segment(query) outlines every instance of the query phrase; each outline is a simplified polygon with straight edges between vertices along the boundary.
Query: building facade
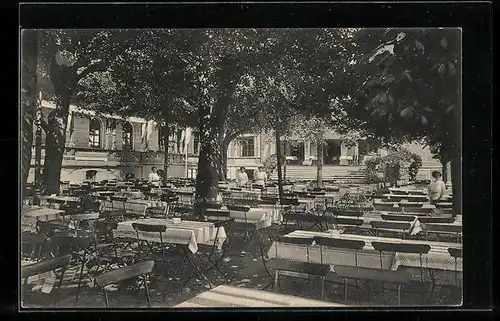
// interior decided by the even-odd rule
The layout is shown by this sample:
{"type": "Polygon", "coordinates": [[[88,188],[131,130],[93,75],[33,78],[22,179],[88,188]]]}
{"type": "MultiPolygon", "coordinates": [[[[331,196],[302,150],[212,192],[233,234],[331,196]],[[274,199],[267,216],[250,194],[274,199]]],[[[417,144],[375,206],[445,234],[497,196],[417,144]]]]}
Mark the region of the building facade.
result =
{"type": "MultiPolygon", "coordinates": [[[[95,171],[95,180],[114,179],[122,179],[131,174],[136,178],[146,178],[152,167],[163,169],[165,161],[165,144],[162,138],[162,126],[154,122],[135,117],[125,119],[114,115],[98,115],[90,111],[71,105],[66,134],[66,144],[61,173],[61,181],[78,182],[84,181],[95,171]]],[[[236,171],[242,166],[246,168],[250,175],[272,155],[277,153],[273,135],[262,133],[243,135],[229,144],[227,159],[227,178],[232,179],[236,176],[236,171]]],[[[199,150],[199,137],[195,130],[180,128],[171,124],[169,142],[169,159],[168,176],[173,177],[196,177],[197,161],[199,150]]],[[[325,166],[337,166],[362,165],[363,156],[375,150],[367,141],[359,141],[353,147],[344,143],[339,135],[332,131],[325,136],[324,162],[325,166]]],[[[317,158],[317,149],[314,142],[294,140],[281,141],[282,150],[287,157],[287,166],[311,166],[317,158]]],[[[417,144],[409,144],[407,148],[422,156],[424,179],[430,175],[430,169],[440,169],[440,163],[433,159],[429,149],[417,144]]],[[[45,120],[56,105],[50,102],[42,101],[42,113],[45,120]]],[[[35,149],[35,138],[33,140],[31,171],[28,180],[34,181],[35,149]]],[[[42,164],[43,166],[45,134],[42,130],[42,164]]]]}

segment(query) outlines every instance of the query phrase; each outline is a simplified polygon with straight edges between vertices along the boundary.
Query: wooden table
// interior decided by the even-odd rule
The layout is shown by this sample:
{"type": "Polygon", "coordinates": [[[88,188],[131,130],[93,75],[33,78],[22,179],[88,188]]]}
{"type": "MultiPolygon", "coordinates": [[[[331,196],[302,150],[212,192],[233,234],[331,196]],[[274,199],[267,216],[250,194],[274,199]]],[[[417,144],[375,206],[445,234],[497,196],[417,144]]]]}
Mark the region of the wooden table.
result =
{"type": "Polygon", "coordinates": [[[322,307],[326,308],[339,307],[345,307],[345,305],[308,299],[287,295],[252,289],[231,286],[221,285],[209,291],[203,292],[195,297],[175,306],[175,308],[241,308],[247,307],[266,308],[282,308],[305,307],[322,307]]]}

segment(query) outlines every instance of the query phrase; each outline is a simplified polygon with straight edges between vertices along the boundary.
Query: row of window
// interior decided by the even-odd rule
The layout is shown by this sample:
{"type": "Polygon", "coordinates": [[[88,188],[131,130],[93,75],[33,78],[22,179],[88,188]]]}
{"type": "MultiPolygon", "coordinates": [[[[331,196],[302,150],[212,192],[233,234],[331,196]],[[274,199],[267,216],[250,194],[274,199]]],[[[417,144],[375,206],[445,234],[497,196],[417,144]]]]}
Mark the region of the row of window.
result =
{"type": "MultiPolygon", "coordinates": [[[[89,124],[89,147],[94,148],[102,148],[101,134],[102,134],[101,126],[101,122],[97,119],[92,119],[89,124]]],[[[122,131],[122,146],[123,150],[133,150],[133,126],[128,122],[123,124],[122,131]]],[[[112,136],[112,141],[114,144],[116,125],[117,125],[116,121],[108,121],[106,124],[106,134],[112,136]]]]}
{"type": "MultiPolygon", "coordinates": [[[[102,148],[102,144],[101,137],[102,133],[101,126],[101,122],[97,119],[92,119],[89,124],[89,147],[94,148],[102,148]]],[[[133,126],[127,122],[123,124],[122,131],[122,146],[123,150],[133,150],[133,126]]],[[[255,157],[255,146],[254,137],[245,137],[241,139],[241,157],[255,157]]],[[[107,121],[106,126],[106,134],[112,136],[113,143],[115,138],[116,121],[107,121]]],[[[194,149],[193,151],[196,155],[199,151],[199,135],[195,132],[193,135],[193,141],[194,149]]],[[[158,131],[159,137],[160,148],[164,147],[164,141],[162,131],[158,131]]],[[[174,136],[174,132],[173,131],[171,135],[172,140],[174,136]]],[[[112,145],[110,148],[114,148],[112,145]]]]}

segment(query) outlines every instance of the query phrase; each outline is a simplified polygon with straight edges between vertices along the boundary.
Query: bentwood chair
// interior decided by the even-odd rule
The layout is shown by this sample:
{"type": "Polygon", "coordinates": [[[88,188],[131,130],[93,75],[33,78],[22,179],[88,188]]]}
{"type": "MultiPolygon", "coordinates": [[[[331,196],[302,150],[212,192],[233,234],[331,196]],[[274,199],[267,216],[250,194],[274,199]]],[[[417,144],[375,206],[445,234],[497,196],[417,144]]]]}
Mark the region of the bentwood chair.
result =
{"type": "Polygon", "coordinates": [[[215,221],[214,226],[216,233],[212,244],[210,245],[198,244],[199,258],[204,261],[203,265],[204,273],[214,270],[228,282],[229,284],[230,280],[222,270],[222,266],[234,239],[232,232],[232,228],[235,220],[234,218],[225,217],[224,219],[215,221]],[[221,232],[223,228],[227,238],[219,251],[219,236],[221,232]],[[210,247],[205,251],[204,247],[210,247]]]}
{"type": "Polygon", "coordinates": [[[381,214],[381,218],[385,221],[407,222],[413,222],[415,219],[415,217],[410,215],[395,215],[385,214],[381,214]]]}
{"type": "Polygon", "coordinates": [[[376,236],[378,236],[382,233],[383,234],[389,234],[391,235],[395,234],[399,236],[403,239],[409,234],[412,225],[408,222],[381,221],[371,221],[370,223],[371,227],[375,230],[376,236]]]}
{"type": "Polygon", "coordinates": [[[423,269],[422,254],[428,254],[431,248],[428,244],[422,244],[400,243],[391,243],[375,241],[371,243],[374,249],[379,252],[380,264],[380,268],[384,269],[383,267],[382,252],[387,252],[395,254],[400,253],[406,253],[417,254],[419,255],[420,277],[421,282],[423,282],[423,269]]]}
{"type": "Polygon", "coordinates": [[[462,249],[454,248],[448,248],[448,252],[453,259],[454,257],[455,263],[455,282],[458,286],[459,285],[458,278],[458,258],[462,258],[462,249]]]}
{"type": "Polygon", "coordinates": [[[108,293],[106,289],[107,286],[118,283],[128,280],[137,278],[141,278],[141,282],[144,286],[146,297],[147,297],[148,307],[151,307],[151,301],[148,284],[148,275],[152,272],[154,265],[154,261],[145,261],[138,263],[110,271],[104,273],[96,277],[95,281],[98,286],[101,287],[105,298],[106,307],[110,308],[108,293]]]}
{"type": "MultiPolygon", "coordinates": [[[[21,279],[24,279],[23,286],[23,290],[22,294],[23,300],[26,300],[28,291],[27,286],[28,278],[34,276],[49,272],[53,272],[56,274],[57,282],[57,289],[60,290],[64,277],[64,275],[71,261],[72,255],[66,255],[59,257],[43,260],[39,262],[21,267],[21,279]]],[[[54,296],[54,305],[58,299],[57,292],[54,296]]]]}
{"type": "MultiPolygon", "coordinates": [[[[399,307],[401,300],[401,290],[403,285],[410,285],[411,277],[409,273],[405,271],[399,271],[385,270],[374,268],[370,268],[346,266],[336,265],[334,268],[334,273],[327,275],[327,281],[329,281],[331,276],[341,277],[344,281],[344,298],[346,302],[348,298],[348,278],[356,281],[357,300],[359,303],[359,281],[365,281],[374,283],[379,282],[382,284],[391,283],[397,285],[396,292],[397,290],[397,304],[399,307]]],[[[382,287],[382,291],[384,296],[384,304],[385,302],[385,293],[387,288],[382,287]]],[[[375,296],[374,290],[368,292],[375,296]]]]}
{"type": "MultiPolygon", "coordinates": [[[[274,276],[274,291],[279,292],[279,277],[282,275],[292,277],[307,278],[309,283],[309,291],[312,295],[312,284],[311,282],[312,278],[319,278],[321,281],[321,297],[324,298],[324,281],[327,274],[330,269],[330,265],[321,263],[315,263],[309,262],[309,247],[313,244],[313,239],[309,238],[297,238],[284,236],[279,238],[276,243],[275,254],[275,258],[273,258],[268,262],[268,266],[275,271],[274,276]],[[291,244],[296,246],[305,247],[306,251],[306,262],[291,261],[287,259],[281,259],[279,256],[278,244],[291,244]]],[[[266,288],[272,284],[270,283],[264,288],[266,288]]]]}

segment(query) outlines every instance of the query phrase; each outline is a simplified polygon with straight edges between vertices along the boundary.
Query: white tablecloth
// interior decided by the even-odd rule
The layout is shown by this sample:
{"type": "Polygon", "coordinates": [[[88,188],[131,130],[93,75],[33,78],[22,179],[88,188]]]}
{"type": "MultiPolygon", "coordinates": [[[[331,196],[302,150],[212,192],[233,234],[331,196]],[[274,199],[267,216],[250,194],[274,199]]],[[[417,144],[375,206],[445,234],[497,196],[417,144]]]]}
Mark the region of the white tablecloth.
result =
{"type": "MultiPolygon", "coordinates": [[[[414,240],[408,241],[392,238],[364,236],[347,234],[342,234],[340,238],[344,239],[365,241],[366,244],[363,250],[358,252],[358,266],[370,268],[380,268],[380,261],[379,252],[373,249],[371,242],[375,241],[397,243],[424,244],[430,245],[431,249],[428,254],[422,255],[422,267],[431,269],[448,270],[453,271],[455,268],[455,261],[449,254],[447,248],[462,248],[462,244],[436,242],[418,241],[414,240]]],[[[281,258],[304,262],[321,262],[321,251],[319,246],[311,246],[307,247],[298,245],[279,243],[274,242],[268,252],[269,258],[281,258]]],[[[419,258],[419,254],[403,253],[382,253],[382,268],[387,269],[397,270],[399,266],[420,267],[419,258]]],[[[323,262],[332,265],[344,265],[355,266],[355,256],[354,251],[341,249],[323,249],[323,262]]],[[[297,230],[285,236],[292,237],[302,237],[311,238],[315,236],[331,237],[329,233],[297,230]]],[[[457,259],[457,270],[462,272],[462,259],[457,259]]]]}
{"type": "MultiPolygon", "coordinates": [[[[154,225],[163,225],[167,226],[166,232],[161,234],[164,243],[188,245],[192,253],[198,252],[198,244],[213,245],[217,230],[211,222],[182,221],[181,223],[174,223],[168,219],[156,219],[150,218],[148,219],[142,219],[118,223],[118,228],[112,232],[114,237],[131,238],[136,238],[136,233],[132,226],[132,223],[138,223],[154,225]]],[[[140,239],[152,242],[160,242],[160,238],[159,233],[139,232],[140,239]]],[[[228,236],[222,226],[219,230],[217,243],[220,248],[228,236]]]]}
{"type": "Polygon", "coordinates": [[[54,209],[45,207],[37,206],[30,206],[32,207],[27,207],[23,208],[22,213],[23,216],[31,218],[36,218],[37,220],[44,221],[48,221],[55,220],[59,219],[60,215],[64,213],[64,211],[62,210],[54,209]]]}
{"type": "MultiPolygon", "coordinates": [[[[279,221],[279,211],[274,210],[270,209],[258,208],[250,208],[246,215],[246,223],[255,225],[257,229],[265,228],[271,226],[274,221],[279,221]]],[[[236,222],[245,223],[245,213],[241,211],[230,210],[230,217],[235,219],[236,222]]]]}
{"type": "Polygon", "coordinates": [[[140,215],[144,215],[146,208],[151,207],[157,207],[161,202],[154,201],[148,200],[142,200],[136,199],[138,200],[131,200],[126,202],[118,201],[105,201],[101,203],[101,211],[106,210],[110,210],[125,209],[126,212],[130,214],[140,215]]]}
{"type": "Polygon", "coordinates": [[[207,307],[211,308],[224,307],[278,307],[340,307],[345,306],[341,304],[319,301],[265,291],[231,286],[221,285],[209,291],[203,292],[195,297],[175,306],[175,308],[200,308],[207,307]]]}

